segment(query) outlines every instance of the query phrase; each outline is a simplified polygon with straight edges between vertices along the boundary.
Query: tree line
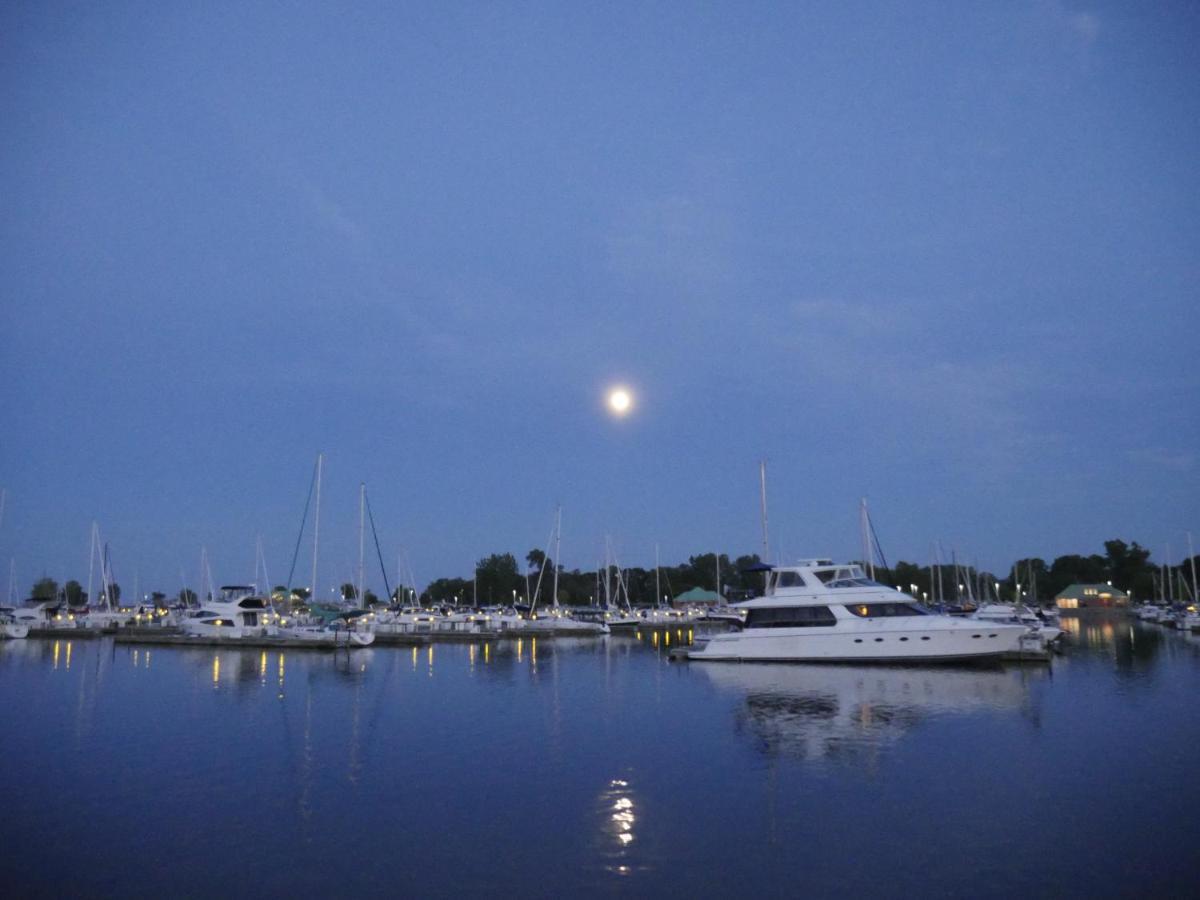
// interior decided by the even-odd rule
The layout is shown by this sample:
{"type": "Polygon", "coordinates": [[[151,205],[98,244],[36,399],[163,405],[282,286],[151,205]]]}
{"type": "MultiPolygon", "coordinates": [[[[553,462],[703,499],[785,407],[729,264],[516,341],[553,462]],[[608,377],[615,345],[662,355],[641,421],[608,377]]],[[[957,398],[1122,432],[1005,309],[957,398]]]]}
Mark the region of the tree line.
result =
{"type": "MultiPolygon", "coordinates": [[[[474,579],[446,577],[436,579],[422,591],[411,585],[400,585],[391,591],[390,602],[405,605],[469,605],[529,604],[536,593],[539,603],[552,604],[556,567],[558,603],[575,606],[599,605],[605,602],[647,606],[667,604],[675,597],[694,588],[717,592],[730,601],[744,600],[760,591],[764,582],[759,554],[730,555],[709,553],[692,556],[684,563],[653,568],[611,566],[587,571],[559,566],[543,551],[535,547],[526,554],[522,568],[512,553],[494,553],[477,561],[474,579]]],[[[1072,583],[1111,584],[1139,600],[1189,596],[1195,591],[1191,571],[1200,568],[1200,557],[1185,560],[1173,567],[1163,567],[1151,562],[1151,552],[1137,543],[1116,539],[1104,542],[1104,554],[1059,556],[1049,563],[1038,557],[1020,558],[1002,575],[955,563],[924,565],[901,561],[890,567],[874,566],[875,580],[930,602],[989,598],[1011,600],[1020,592],[1024,599],[1046,603],[1072,583]]],[[[88,593],[76,579],[60,584],[45,576],[33,585],[31,600],[57,600],[75,607],[89,604],[88,593]]],[[[310,600],[307,588],[287,588],[281,585],[272,592],[279,599],[302,605],[310,600]]],[[[199,599],[195,592],[185,588],[169,599],[193,606],[199,599]]],[[[343,600],[358,602],[358,589],[347,582],[339,588],[343,600]]],[[[169,602],[166,593],[154,591],[148,598],[158,606],[169,602]]],[[[381,599],[373,592],[364,589],[363,605],[372,605],[381,599]]],[[[112,603],[120,601],[120,586],[110,584],[112,603]]],[[[103,589],[96,602],[105,602],[103,589]]]]}

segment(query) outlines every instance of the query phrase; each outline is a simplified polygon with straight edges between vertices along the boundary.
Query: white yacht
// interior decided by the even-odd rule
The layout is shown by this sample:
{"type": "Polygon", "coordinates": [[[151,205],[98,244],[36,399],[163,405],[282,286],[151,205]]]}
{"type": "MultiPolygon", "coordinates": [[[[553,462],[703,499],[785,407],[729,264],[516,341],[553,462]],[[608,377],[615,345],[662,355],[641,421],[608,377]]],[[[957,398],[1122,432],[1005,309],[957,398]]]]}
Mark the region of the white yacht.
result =
{"type": "Polygon", "coordinates": [[[360,646],[368,646],[375,642],[376,636],[369,628],[360,628],[355,621],[324,624],[298,624],[282,625],[275,631],[280,638],[327,643],[333,645],[360,646]]]}
{"type": "Polygon", "coordinates": [[[574,636],[610,634],[609,622],[580,619],[568,613],[564,606],[553,605],[540,610],[533,610],[523,624],[522,631],[537,634],[567,635],[574,636]]]}
{"type": "Polygon", "coordinates": [[[276,634],[275,618],[266,599],[258,595],[254,586],[240,585],[221,586],[221,596],[203,604],[199,609],[188,612],[180,624],[184,634],[196,636],[238,639],[276,634]]]}
{"type": "Polygon", "coordinates": [[[29,626],[18,621],[13,614],[15,610],[11,607],[0,607],[0,639],[21,639],[28,636],[29,626]]]}
{"type": "Polygon", "coordinates": [[[1156,623],[1160,621],[1163,612],[1162,608],[1156,605],[1147,603],[1142,606],[1138,609],[1137,616],[1139,620],[1156,623]]]}
{"type": "Polygon", "coordinates": [[[976,621],[932,613],[909,596],[869,579],[859,565],[836,565],[829,559],[804,560],[793,566],[772,568],[764,596],[737,604],[748,612],[743,629],[698,640],[688,654],[691,660],[900,662],[992,659],[1020,651],[1025,625],[976,621]]]}
{"type": "Polygon", "coordinates": [[[673,627],[687,624],[693,621],[694,617],[686,611],[665,607],[648,607],[637,611],[641,624],[648,627],[673,627]]]}
{"type": "Polygon", "coordinates": [[[400,609],[390,609],[377,611],[374,615],[374,630],[381,634],[429,634],[439,629],[443,620],[442,614],[438,611],[415,607],[407,607],[400,609]]]}
{"type": "Polygon", "coordinates": [[[1025,606],[1019,608],[1012,604],[998,603],[990,603],[982,606],[967,618],[989,622],[1014,623],[1024,624],[1032,633],[1038,634],[1045,645],[1052,644],[1062,636],[1062,629],[1040,617],[1036,612],[1025,606]]]}
{"type": "Polygon", "coordinates": [[[47,630],[82,629],[85,625],[83,617],[77,616],[73,610],[58,601],[41,601],[26,605],[5,608],[11,610],[9,614],[17,624],[21,625],[34,632],[47,630]]]}

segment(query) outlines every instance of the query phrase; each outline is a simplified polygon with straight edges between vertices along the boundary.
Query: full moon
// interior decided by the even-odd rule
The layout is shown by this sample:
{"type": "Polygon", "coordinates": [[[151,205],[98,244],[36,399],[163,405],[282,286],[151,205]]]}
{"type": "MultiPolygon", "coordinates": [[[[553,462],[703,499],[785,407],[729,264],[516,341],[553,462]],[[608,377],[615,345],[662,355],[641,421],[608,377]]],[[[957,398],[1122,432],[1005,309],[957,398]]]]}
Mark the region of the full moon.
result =
{"type": "Polygon", "coordinates": [[[608,394],[607,400],[609,408],[614,415],[619,416],[624,416],[631,410],[633,401],[630,392],[624,388],[613,388],[608,394]]]}

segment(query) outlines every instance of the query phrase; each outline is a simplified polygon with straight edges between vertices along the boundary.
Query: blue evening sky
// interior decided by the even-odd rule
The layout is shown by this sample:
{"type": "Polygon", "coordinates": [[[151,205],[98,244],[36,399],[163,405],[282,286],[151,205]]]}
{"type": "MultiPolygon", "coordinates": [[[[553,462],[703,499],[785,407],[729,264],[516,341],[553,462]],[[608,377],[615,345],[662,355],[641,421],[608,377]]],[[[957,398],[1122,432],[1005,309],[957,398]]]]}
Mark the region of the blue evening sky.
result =
{"type": "MultiPolygon", "coordinates": [[[[1181,557],[1188,528],[1199,532],[1197,318],[1200,277],[1200,8],[1191,3],[906,3],[7,3],[0,7],[0,423],[0,485],[6,489],[0,556],[24,590],[39,575],[86,580],[91,522],[98,520],[120,583],[177,592],[182,575],[195,587],[202,546],[218,583],[251,578],[260,535],[272,582],[285,580],[317,451],[324,451],[321,587],[350,578],[358,559],[358,482],[366,481],[389,568],[402,551],[418,581],[470,574],[476,558],[545,546],[557,503],[563,505],[563,563],[587,569],[602,561],[608,534],[622,565],[682,562],[690,553],[760,551],[758,460],[767,459],[772,557],[859,556],[857,504],[867,497],[887,557],[928,563],[932,543],[1001,571],[1017,556],[1099,552],[1115,536],[1181,557]],[[635,413],[620,421],[605,414],[603,391],[618,381],[636,391],[635,413]]],[[[293,582],[307,582],[307,549],[293,582]]]]}

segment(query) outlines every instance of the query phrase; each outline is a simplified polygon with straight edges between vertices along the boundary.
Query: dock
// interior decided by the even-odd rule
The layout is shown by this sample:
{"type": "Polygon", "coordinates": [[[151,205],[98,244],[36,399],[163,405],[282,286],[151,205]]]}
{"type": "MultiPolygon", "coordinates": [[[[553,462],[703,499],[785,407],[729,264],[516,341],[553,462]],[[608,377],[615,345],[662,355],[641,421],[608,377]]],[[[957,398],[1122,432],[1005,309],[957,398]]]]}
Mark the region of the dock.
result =
{"type": "MultiPolygon", "coordinates": [[[[278,636],[264,636],[233,638],[213,637],[169,632],[164,629],[121,629],[113,635],[114,642],[124,644],[141,644],[198,647],[246,648],[261,649],[306,649],[331,651],[337,649],[366,649],[375,644],[363,646],[349,641],[334,641],[278,636]]],[[[410,640],[409,643],[427,643],[420,640],[410,640]]],[[[413,639],[419,636],[408,636],[413,639]]]]}
{"type": "Polygon", "coordinates": [[[100,636],[100,631],[93,629],[71,626],[45,626],[41,627],[30,627],[27,637],[32,638],[75,639],[92,639],[100,636]]]}

